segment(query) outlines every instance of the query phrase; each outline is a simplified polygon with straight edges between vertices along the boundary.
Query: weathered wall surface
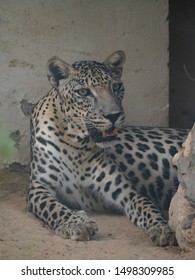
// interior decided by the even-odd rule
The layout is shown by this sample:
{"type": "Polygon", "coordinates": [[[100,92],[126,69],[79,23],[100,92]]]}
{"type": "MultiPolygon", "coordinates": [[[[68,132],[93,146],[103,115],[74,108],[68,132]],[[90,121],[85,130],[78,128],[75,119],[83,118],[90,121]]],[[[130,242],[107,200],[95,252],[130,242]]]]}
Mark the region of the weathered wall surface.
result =
{"type": "Polygon", "coordinates": [[[104,1],[94,0],[36,0],[32,1],[20,0],[1,0],[0,11],[0,31],[1,35],[0,48],[1,53],[0,98],[0,123],[17,142],[18,156],[13,160],[26,165],[29,161],[29,114],[31,105],[37,102],[50,88],[49,82],[47,80],[45,66],[48,59],[52,56],[56,55],[70,63],[83,59],[90,59],[102,61],[115,50],[122,49],[126,52],[127,60],[124,71],[124,80],[126,89],[125,106],[127,123],[134,125],[166,126],[168,114],[168,25],[167,21],[168,7],[168,0],[108,0],[104,1]]]}

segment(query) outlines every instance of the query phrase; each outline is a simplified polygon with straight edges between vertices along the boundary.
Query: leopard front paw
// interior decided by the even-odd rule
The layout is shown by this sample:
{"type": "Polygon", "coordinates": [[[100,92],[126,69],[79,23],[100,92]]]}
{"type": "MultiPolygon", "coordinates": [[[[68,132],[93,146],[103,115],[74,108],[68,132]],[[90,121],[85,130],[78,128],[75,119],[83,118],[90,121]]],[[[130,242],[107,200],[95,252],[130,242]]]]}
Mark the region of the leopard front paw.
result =
{"type": "Polygon", "coordinates": [[[156,225],[158,226],[153,226],[149,228],[146,232],[149,236],[151,243],[156,246],[163,246],[172,245],[177,245],[177,241],[175,235],[175,234],[172,230],[168,225],[164,225],[162,226],[156,225]]]}
{"type": "Polygon", "coordinates": [[[59,235],[64,238],[69,238],[76,241],[88,241],[92,235],[93,236],[98,230],[98,227],[96,223],[93,219],[89,219],[85,212],[84,211],[80,211],[78,212],[73,214],[69,219],[69,220],[61,224],[55,229],[55,233],[59,235]]]}

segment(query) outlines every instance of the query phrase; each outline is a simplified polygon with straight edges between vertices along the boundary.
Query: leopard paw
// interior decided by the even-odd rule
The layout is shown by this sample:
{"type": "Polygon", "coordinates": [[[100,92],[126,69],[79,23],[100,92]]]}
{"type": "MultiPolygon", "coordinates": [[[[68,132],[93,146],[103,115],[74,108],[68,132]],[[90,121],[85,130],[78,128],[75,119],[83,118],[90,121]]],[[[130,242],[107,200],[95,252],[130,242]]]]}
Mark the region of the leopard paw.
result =
{"type": "Polygon", "coordinates": [[[163,225],[165,226],[153,226],[149,228],[146,232],[149,236],[151,243],[156,246],[160,246],[177,245],[177,241],[175,235],[175,234],[172,230],[168,225],[163,225]]]}
{"type": "Polygon", "coordinates": [[[73,214],[69,219],[69,220],[65,222],[60,224],[55,230],[55,233],[59,235],[64,238],[69,238],[76,241],[88,241],[92,235],[93,236],[98,230],[98,227],[96,223],[93,219],[89,219],[87,215],[84,211],[77,211],[79,212],[73,214]]]}

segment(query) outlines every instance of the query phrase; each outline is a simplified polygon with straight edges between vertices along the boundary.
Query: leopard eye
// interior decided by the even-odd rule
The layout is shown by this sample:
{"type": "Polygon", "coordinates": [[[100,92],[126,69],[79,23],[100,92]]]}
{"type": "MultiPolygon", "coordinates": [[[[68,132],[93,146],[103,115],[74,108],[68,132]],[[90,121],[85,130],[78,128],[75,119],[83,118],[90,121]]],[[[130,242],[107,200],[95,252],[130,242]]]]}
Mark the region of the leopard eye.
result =
{"type": "Polygon", "coordinates": [[[114,91],[116,91],[120,89],[121,88],[121,84],[123,84],[119,82],[117,83],[113,83],[112,87],[114,91]]]}
{"type": "Polygon", "coordinates": [[[86,88],[80,88],[82,89],[78,89],[74,91],[76,92],[78,96],[85,97],[92,95],[91,94],[90,90],[86,88]]]}

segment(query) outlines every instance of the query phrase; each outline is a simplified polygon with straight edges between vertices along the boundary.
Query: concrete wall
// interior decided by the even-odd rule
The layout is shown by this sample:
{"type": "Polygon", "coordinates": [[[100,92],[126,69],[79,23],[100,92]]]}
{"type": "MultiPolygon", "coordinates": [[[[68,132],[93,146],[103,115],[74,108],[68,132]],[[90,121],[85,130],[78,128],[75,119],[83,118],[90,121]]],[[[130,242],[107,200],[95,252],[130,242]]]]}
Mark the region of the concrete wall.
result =
{"type": "Polygon", "coordinates": [[[70,63],[83,59],[90,59],[102,61],[115,50],[122,49],[126,52],[127,60],[124,70],[124,80],[126,89],[125,106],[127,123],[134,125],[166,126],[168,122],[168,26],[167,18],[168,10],[168,0],[62,0],[1,0],[0,11],[0,29],[1,37],[0,48],[1,52],[0,99],[0,122],[12,137],[16,140],[18,148],[18,155],[14,160],[26,165],[29,161],[29,108],[37,101],[51,88],[47,80],[45,66],[48,59],[52,56],[56,55],[70,63]]]}

